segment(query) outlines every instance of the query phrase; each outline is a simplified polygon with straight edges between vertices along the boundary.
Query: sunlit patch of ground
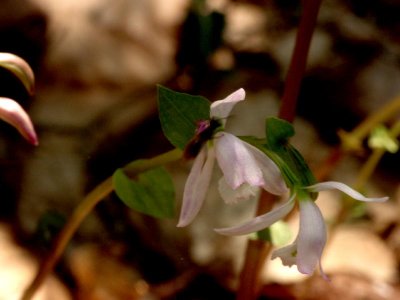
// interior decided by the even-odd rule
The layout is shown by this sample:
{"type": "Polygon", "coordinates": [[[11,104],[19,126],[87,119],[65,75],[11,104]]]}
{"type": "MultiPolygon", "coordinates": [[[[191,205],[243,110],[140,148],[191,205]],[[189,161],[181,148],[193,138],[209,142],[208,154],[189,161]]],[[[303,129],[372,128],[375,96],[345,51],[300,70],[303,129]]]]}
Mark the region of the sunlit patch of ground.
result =
{"type": "Polygon", "coordinates": [[[157,0],[147,1],[134,1],[118,0],[64,1],[32,0],[39,5],[48,18],[48,37],[49,43],[44,63],[52,74],[52,79],[59,79],[69,82],[80,84],[101,84],[116,85],[129,84],[132,88],[161,81],[167,76],[171,76],[174,70],[175,39],[177,26],[185,15],[188,0],[161,1],[157,0]]]}
{"type": "MultiPolygon", "coordinates": [[[[14,242],[11,233],[9,226],[4,224],[0,224],[0,300],[19,300],[24,290],[28,285],[37,271],[38,263],[29,253],[14,242]]],[[[41,287],[33,299],[36,300],[67,300],[71,299],[66,289],[54,276],[50,276],[41,287]]]]}

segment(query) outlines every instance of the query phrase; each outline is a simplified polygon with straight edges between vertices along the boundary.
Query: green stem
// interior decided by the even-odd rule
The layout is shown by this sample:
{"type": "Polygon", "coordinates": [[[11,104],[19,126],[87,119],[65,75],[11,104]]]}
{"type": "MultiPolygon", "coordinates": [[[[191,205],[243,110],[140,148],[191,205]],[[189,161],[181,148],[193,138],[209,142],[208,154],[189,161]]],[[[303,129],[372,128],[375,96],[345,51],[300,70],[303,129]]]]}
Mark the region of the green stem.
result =
{"type": "MultiPolygon", "coordinates": [[[[376,148],[372,153],[365,164],[364,163],[363,167],[359,173],[358,176],[357,180],[355,184],[355,189],[362,189],[363,187],[367,182],[375,170],[379,162],[386,151],[384,148],[376,148]]],[[[400,121],[397,121],[392,127],[389,132],[390,136],[394,138],[397,138],[400,134],[400,121]]]]}
{"type": "Polygon", "coordinates": [[[338,133],[341,138],[344,150],[357,150],[362,148],[362,142],[365,138],[371,131],[375,127],[379,124],[383,123],[391,118],[400,111],[400,96],[398,96],[367,118],[354,129],[349,133],[343,131],[338,133]]]}
{"type": "MultiPolygon", "coordinates": [[[[322,0],[305,0],[303,3],[303,12],[300,22],[295,45],[286,80],[279,117],[290,122],[294,120],[296,113],[296,106],[302,78],[305,71],[307,58],[313,32],[315,27],[319,9],[322,0]]],[[[241,274],[236,300],[252,300],[257,298],[260,288],[260,280],[259,276],[271,249],[271,245],[260,241],[249,241],[247,246],[244,265],[241,274]]],[[[258,205],[256,214],[264,213],[272,208],[275,198],[263,190],[258,205]]]]}
{"type": "MultiPolygon", "coordinates": [[[[25,291],[21,299],[22,300],[28,300],[32,298],[37,290],[52,270],[60,258],[70,240],[82,222],[86,217],[94,208],[97,204],[114,190],[112,177],[109,177],[92,190],[75,209],[56,239],[48,256],[42,263],[35,277],[30,285],[25,291]]],[[[177,160],[181,158],[182,154],[181,150],[175,149],[157,156],[151,159],[140,160],[131,162],[123,168],[127,175],[133,176],[151,168],[169,163],[177,160]]]]}
{"type": "MultiPolygon", "coordinates": [[[[319,180],[321,180],[327,176],[338,163],[346,152],[354,150],[358,150],[362,148],[362,141],[366,138],[373,128],[380,124],[384,123],[389,120],[400,111],[400,96],[397,97],[368,117],[349,133],[343,131],[338,133],[342,140],[342,145],[332,150],[330,155],[325,162],[321,164],[318,170],[314,173],[319,180]]],[[[372,173],[367,169],[371,168],[375,168],[373,160],[379,161],[384,152],[381,151],[375,151],[375,158],[371,158],[371,162],[367,162],[367,166],[360,172],[359,177],[355,186],[356,189],[360,188],[370,175],[372,173]],[[378,153],[382,152],[382,154],[378,153]]],[[[395,131],[398,125],[392,127],[392,135],[396,136],[395,131]]]]}
{"type": "MultiPolygon", "coordinates": [[[[369,180],[376,168],[379,162],[386,151],[386,150],[382,148],[378,148],[373,151],[366,162],[363,166],[358,175],[354,188],[357,190],[361,190],[369,180]]],[[[345,197],[341,208],[339,212],[337,217],[330,227],[330,231],[333,232],[336,227],[341,223],[346,220],[352,207],[354,200],[348,197],[345,197]]],[[[397,121],[392,127],[388,133],[394,138],[398,138],[400,134],[400,121],[397,121]]]]}

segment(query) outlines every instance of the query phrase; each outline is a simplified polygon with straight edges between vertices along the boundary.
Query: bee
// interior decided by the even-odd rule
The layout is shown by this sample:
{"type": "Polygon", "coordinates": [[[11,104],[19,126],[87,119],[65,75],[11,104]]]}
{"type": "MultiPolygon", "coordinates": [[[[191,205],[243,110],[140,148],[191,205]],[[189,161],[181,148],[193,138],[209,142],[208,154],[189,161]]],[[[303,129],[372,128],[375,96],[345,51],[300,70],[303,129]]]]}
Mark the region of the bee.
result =
{"type": "Polygon", "coordinates": [[[222,126],[222,124],[219,120],[211,118],[213,119],[204,120],[198,121],[195,135],[186,145],[182,156],[186,159],[192,159],[196,157],[200,151],[202,147],[207,141],[211,140],[215,132],[218,128],[222,126]]]}

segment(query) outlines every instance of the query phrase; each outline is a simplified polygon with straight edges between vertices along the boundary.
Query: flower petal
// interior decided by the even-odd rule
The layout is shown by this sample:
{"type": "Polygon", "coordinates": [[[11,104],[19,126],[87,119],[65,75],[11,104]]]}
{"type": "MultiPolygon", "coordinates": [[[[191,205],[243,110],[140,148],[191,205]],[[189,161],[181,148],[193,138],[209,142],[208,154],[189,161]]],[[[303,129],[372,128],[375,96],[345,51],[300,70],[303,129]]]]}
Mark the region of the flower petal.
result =
{"type": "Polygon", "coordinates": [[[1,119],[15,127],[25,139],[29,142],[34,145],[38,145],[38,139],[35,131],[33,125],[29,116],[21,106],[15,101],[11,99],[7,98],[0,97],[0,119],[1,119]]]}
{"type": "Polygon", "coordinates": [[[219,132],[215,138],[215,146],[216,158],[228,184],[234,190],[244,183],[247,183],[253,186],[263,186],[265,183],[261,169],[253,155],[244,144],[246,144],[234,135],[224,132],[219,132]]]}
{"type": "Polygon", "coordinates": [[[274,250],[271,256],[271,259],[274,259],[278,257],[282,259],[282,264],[285,266],[289,266],[289,267],[296,264],[297,260],[297,238],[293,243],[287,246],[274,250]]]}
{"type": "Polygon", "coordinates": [[[252,145],[248,143],[244,142],[244,145],[255,158],[263,174],[264,182],[263,188],[269,192],[276,195],[283,195],[287,193],[288,189],[281,173],[281,172],[275,163],[265,154],[257,148],[252,145]]]}
{"type": "Polygon", "coordinates": [[[326,232],[325,223],[321,213],[317,205],[311,200],[300,200],[300,227],[297,242],[297,265],[300,272],[304,274],[312,274],[317,266],[320,262],[322,253],[326,242],[326,232]]]}
{"type": "Polygon", "coordinates": [[[341,191],[351,197],[355,199],[360,201],[371,202],[382,202],[386,201],[390,198],[388,197],[374,198],[369,198],[365,197],[361,194],[343,183],[334,181],[327,181],[329,182],[324,182],[309,186],[305,188],[307,189],[314,192],[319,192],[325,190],[329,190],[336,189],[341,191]]]}
{"type": "Polygon", "coordinates": [[[242,235],[247,234],[261,230],[268,227],[284,217],[291,211],[295,203],[294,201],[295,195],[293,195],[285,204],[265,214],[258,216],[247,222],[243,224],[236,226],[226,228],[214,229],[217,233],[225,235],[242,235]]]}
{"type": "Polygon", "coordinates": [[[28,92],[32,95],[34,91],[34,74],[30,66],[25,60],[18,56],[11,53],[7,53],[1,52],[0,55],[0,67],[2,67],[13,73],[22,83],[28,92]]]}
{"type": "Polygon", "coordinates": [[[210,117],[213,118],[220,119],[224,126],[226,119],[230,114],[231,111],[237,102],[242,101],[245,99],[245,90],[241,88],[228,96],[225,99],[216,101],[211,104],[210,111],[210,117]]]}
{"type": "Polygon", "coordinates": [[[221,196],[225,202],[225,203],[230,204],[252,199],[256,198],[259,194],[259,188],[255,186],[252,186],[246,183],[243,184],[236,189],[235,190],[230,187],[226,182],[225,177],[222,177],[219,181],[219,183],[218,188],[221,196]]]}
{"type": "Polygon", "coordinates": [[[179,227],[183,227],[191,223],[198,213],[204,201],[211,179],[212,172],[215,159],[213,149],[208,148],[206,144],[195,159],[191,170],[186,182],[183,195],[183,200],[179,222],[177,226],[179,227]]]}

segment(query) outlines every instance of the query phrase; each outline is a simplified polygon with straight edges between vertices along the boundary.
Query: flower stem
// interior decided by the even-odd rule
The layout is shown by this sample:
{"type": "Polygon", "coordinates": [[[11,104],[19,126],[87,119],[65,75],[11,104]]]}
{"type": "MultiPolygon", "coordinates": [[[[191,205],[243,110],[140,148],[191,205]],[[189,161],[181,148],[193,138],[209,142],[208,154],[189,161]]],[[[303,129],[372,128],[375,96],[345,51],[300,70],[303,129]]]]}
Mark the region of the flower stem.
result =
{"type": "MultiPolygon", "coordinates": [[[[290,122],[294,120],[296,113],[296,106],[302,78],[305,71],[308,53],[320,6],[322,0],[307,0],[303,2],[303,12],[300,22],[293,53],[286,80],[279,117],[290,122]]],[[[257,298],[260,288],[260,276],[261,272],[272,246],[262,241],[255,241],[249,240],[246,252],[244,265],[241,273],[239,286],[236,298],[238,300],[252,300],[257,298]]],[[[258,205],[256,214],[264,213],[272,208],[275,198],[275,196],[269,194],[263,189],[258,205]]]]}
{"type": "Polygon", "coordinates": [[[237,295],[237,299],[257,299],[261,285],[261,272],[271,249],[272,245],[263,241],[259,240],[249,240],[247,246],[245,259],[245,263],[240,276],[240,284],[237,295]]]}
{"type": "MultiPolygon", "coordinates": [[[[244,265],[240,275],[238,293],[237,291],[236,299],[241,300],[250,299],[248,300],[256,299],[259,293],[261,282],[261,272],[271,249],[272,245],[261,240],[253,240],[249,239],[246,250],[244,265]]],[[[259,215],[268,211],[271,210],[275,199],[275,196],[269,193],[262,192],[260,198],[256,214],[259,215]]]]}
{"type": "MultiPolygon", "coordinates": [[[[86,217],[94,208],[97,204],[114,190],[112,175],[94,188],[75,209],[63,228],[58,235],[48,256],[42,263],[35,277],[28,288],[25,291],[21,299],[22,300],[28,300],[32,298],[37,290],[52,270],[60,258],[66,246],[82,222],[86,217]]],[[[123,169],[128,176],[133,176],[151,168],[162,165],[180,159],[182,155],[181,150],[175,149],[157,156],[151,159],[141,160],[134,161],[126,165],[123,169]]]]}
{"type": "Polygon", "coordinates": [[[301,83],[306,67],[307,58],[313,33],[315,27],[319,9],[322,0],[303,0],[303,13],[300,21],[299,28],[297,33],[295,46],[287,75],[279,116],[281,118],[291,122],[294,120],[296,113],[296,106],[301,83]]]}
{"type": "Polygon", "coordinates": [[[23,295],[22,300],[27,300],[31,299],[36,291],[41,285],[49,273],[50,273],[62,254],[67,244],[83,220],[93,209],[96,204],[106,196],[113,191],[112,178],[109,177],[88,194],[78,206],[77,206],[55,241],[49,255],[42,263],[34,279],[23,295]]]}

